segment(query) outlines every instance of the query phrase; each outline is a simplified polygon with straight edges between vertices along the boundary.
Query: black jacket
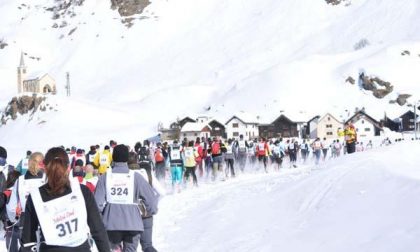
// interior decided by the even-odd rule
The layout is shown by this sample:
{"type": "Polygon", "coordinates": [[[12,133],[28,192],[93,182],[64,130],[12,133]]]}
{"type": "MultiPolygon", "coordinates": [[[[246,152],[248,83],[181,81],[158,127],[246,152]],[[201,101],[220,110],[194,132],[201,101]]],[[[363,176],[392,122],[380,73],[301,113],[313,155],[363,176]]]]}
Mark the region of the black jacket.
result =
{"type": "MultiPolygon", "coordinates": [[[[95,243],[99,251],[110,251],[108,237],[93,195],[87,187],[81,184],[81,189],[86,205],[88,225],[90,229],[92,237],[95,241],[95,243]]],[[[34,243],[37,241],[36,236],[36,231],[39,225],[39,221],[36,212],[31,196],[29,196],[27,200],[25,212],[25,217],[21,240],[22,244],[34,243]]],[[[78,247],[71,248],[69,247],[65,247],[49,246],[44,243],[41,243],[40,251],[57,252],[75,252],[90,251],[90,247],[88,241],[87,241],[78,247]]],[[[40,187],[40,193],[43,201],[49,201],[54,199],[71,193],[71,189],[67,187],[63,194],[58,196],[52,196],[47,192],[48,184],[47,184],[40,187]]],[[[20,251],[32,251],[30,247],[22,247],[20,251]]],[[[44,241],[43,235],[41,229],[41,241],[44,241]]]]}

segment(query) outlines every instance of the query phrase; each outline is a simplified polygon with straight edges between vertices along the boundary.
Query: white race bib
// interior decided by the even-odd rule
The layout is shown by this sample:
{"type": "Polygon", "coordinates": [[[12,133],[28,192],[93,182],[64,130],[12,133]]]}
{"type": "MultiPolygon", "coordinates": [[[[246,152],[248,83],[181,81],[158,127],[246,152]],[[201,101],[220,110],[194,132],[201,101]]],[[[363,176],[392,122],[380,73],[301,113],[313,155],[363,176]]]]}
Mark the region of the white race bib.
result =
{"type": "Polygon", "coordinates": [[[89,162],[92,163],[93,163],[95,158],[96,154],[89,154],[89,162]]]}
{"type": "Polygon", "coordinates": [[[188,159],[194,157],[194,149],[186,148],[184,154],[185,152],[185,158],[188,159]]]}
{"type": "Polygon", "coordinates": [[[88,238],[90,230],[87,223],[87,215],[85,201],[77,179],[71,179],[71,188],[72,192],[70,194],[45,202],[43,202],[38,188],[32,191],[31,194],[39,222],[47,245],[54,246],[76,247],[82,245],[88,238]]]}
{"type": "Polygon", "coordinates": [[[180,160],[181,158],[180,150],[178,149],[172,149],[171,152],[171,160],[180,160]]]}
{"type": "Polygon", "coordinates": [[[259,151],[263,151],[265,148],[265,144],[263,143],[259,143],[258,146],[259,151]]]}
{"type": "Polygon", "coordinates": [[[233,153],[233,149],[231,145],[227,145],[229,146],[226,146],[226,150],[227,154],[232,154],[233,153]]]}
{"type": "Polygon", "coordinates": [[[100,159],[99,161],[100,165],[107,165],[109,164],[108,155],[106,154],[100,154],[100,159]]]}
{"type": "Polygon", "coordinates": [[[134,204],[134,179],[135,175],[133,171],[129,171],[129,173],[113,173],[111,169],[107,173],[106,178],[106,182],[107,202],[113,204],[134,204]]]}
{"type": "Polygon", "coordinates": [[[239,140],[238,145],[241,150],[245,150],[246,146],[246,145],[245,141],[240,141],[239,140]]]}
{"type": "Polygon", "coordinates": [[[31,191],[41,186],[45,183],[45,176],[44,174],[42,178],[24,179],[24,176],[21,176],[18,180],[18,194],[20,202],[21,208],[22,206],[22,211],[25,211],[26,202],[29,195],[31,191]]]}

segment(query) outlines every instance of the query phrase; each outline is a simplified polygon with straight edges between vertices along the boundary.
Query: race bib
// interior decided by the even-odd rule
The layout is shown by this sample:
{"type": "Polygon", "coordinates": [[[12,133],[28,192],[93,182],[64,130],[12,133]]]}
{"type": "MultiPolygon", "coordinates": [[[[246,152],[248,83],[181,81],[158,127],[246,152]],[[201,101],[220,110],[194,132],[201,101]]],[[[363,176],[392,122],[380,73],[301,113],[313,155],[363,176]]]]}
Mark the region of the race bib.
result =
{"type": "Polygon", "coordinates": [[[226,146],[226,150],[228,154],[232,154],[233,152],[232,146],[226,146]]]}
{"type": "Polygon", "coordinates": [[[108,159],[108,155],[106,154],[100,154],[100,165],[107,165],[109,164],[108,159]]]}
{"type": "Polygon", "coordinates": [[[263,143],[259,143],[258,145],[259,151],[261,151],[265,149],[265,144],[263,143]]]}
{"type": "Polygon", "coordinates": [[[181,158],[180,150],[178,149],[172,149],[171,152],[171,160],[180,160],[181,158]]]}
{"type": "Polygon", "coordinates": [[[113,173],[112,170],[108,170],[106,177],[106,182],[107,188],[106,186],[107,196],[107,202],[113,204],[134,204],[134,174],[131,170],[129,173],[113,173]]]}
{"type": "Polygon", "coordinates": [[[26,179],[25,180],[23,176],[19,178],[18,183],[18,194],[21,206],[23,211],[25,211],[26,202],[29,195],[31,191],[39,187],[45,183],[45,178],[40,178],[26,179]]]}
{"type": "Polygon", "coordinates": [[[90,154],[89,157],[89,162],[92,163],[93,163],[95,158],[96,154],[90,154]]]}
{"type": "Polygon", "coordinates": [[[186,159],[191,158],[194,156],[194,150],[192,149],[185,149],[185,158],[188,158],[186,159]]]}
{"type": "Polygon", "coordinates": [[[86,207],[83,195],[80,188],[80,185],[77,179],[71,179],[71,193],[62,197],[45,202],[43,202],[38,188],[34,189],[31,194],[40,225],[47,245],[56,246],[77,247],[87,241],[90,230],[87,223],[87,216],[86,207]]]}
{"type": "Polygon", "coordinates": [[[239,141],[238,145],[240,149],[245,149],[246,148],[246,144],[245,141],[239,141]]]}

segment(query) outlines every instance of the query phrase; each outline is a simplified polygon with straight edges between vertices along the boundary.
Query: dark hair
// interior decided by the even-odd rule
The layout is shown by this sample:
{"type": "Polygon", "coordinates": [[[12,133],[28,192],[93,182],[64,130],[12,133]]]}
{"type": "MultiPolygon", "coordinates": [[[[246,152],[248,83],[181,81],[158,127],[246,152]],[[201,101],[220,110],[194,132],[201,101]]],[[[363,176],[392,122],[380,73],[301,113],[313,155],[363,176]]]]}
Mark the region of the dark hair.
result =
{"type": "Polygon", "coordinates": [[[143,145],[139,142],[136,142],[135,146],[134,147],[135,152],[138,153],[140,149],[142,146],[143,145]]]}
{"type": "Polygon", "coordinates": [[[107,144],[104,148],[104,150],[109,150],[110,148],[107,144]]]}
{"type": "Polygon", "coordinates": [[[92,151],[92,152],[96,150],[96,146],[90,146],[90,151],[92,151]]]}
{"type": "Polygon", "coordinates": [[[128,161],[128,165],[135,164],[139,163],[138,162],[138,157],[136,153],[134,152],[129,152],[128,161]]]}
{"type": "Polygon", "coordinates": [[[189,141],[188,145],[189,147],[193,147],[194,145],[194,141],[189,141]]]}
{"type": "Polygon", "coordinates": [[[197,137],[196,139],[196,143],[198,143],[199,145],[200,141],[200,137],[197,137]]]}
{"type": "Polygon", "coordinates": [[[70,183],[67,172],[68,171],[69,161],[67,153],[61,148],[54,147],[48,150],[44,160],[46,173],[48,180],[48,184],[49,188],[48,193],[52,195],[58,195],[63,193],[66,187],[70,187],[70,183]]]}
{"type": "Polygon", "coordinates": [[[27,156],[30,156],[32,153],[29,149],[26,153],[27,156]]]}

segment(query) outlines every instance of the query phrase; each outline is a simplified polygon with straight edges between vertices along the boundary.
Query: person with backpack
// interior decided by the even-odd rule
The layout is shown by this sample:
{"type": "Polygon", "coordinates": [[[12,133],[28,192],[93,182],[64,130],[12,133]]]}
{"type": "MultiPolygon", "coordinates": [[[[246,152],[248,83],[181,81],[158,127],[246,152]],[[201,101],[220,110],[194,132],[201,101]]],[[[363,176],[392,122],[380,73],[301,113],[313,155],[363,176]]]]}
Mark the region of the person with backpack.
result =
{"type": "Polygon", "coordinates": [[[337,139],[334,144],[335,153],[336,157],[339,157],[341,153],[342,146],[339,140],[340,139],[337,139]]]}
{"type": "Polygon", "coordinates": [[[267,143],[265,138],[260,138],[260,142],[256,145],[256,153],[259,163],[258,170],[260,167],[262,162],[265,172],[269,172],[267,170],[267,156],[268,156],[270,152],[269,147],[267,143]]]}
{"type": "Polygon", "coordinates": [[[301,143],[300,147],[302,162],[305,163],[306,163],[307,158],[309,154],[309,147],[305,139],[303,139],[302,144],[301,143]]]}
{"type": "Polygon", "coordinates": [[[290,167],[292,167],[296,168],[297,155],[297,151],[298,151],[295,144],[295,140],[293,139],[287,141],[288,144],[287,149],[289,155],[290,163],[290,167]]]}
{"type": "MultiPolygon", "coordinates": [[[[129,169],[140,174],[152,187],[155,191],[155,196],[158,197],[162,196],[166,194],[164,188],[160,184],[158,180],[154,177],[152,172],[149,176],[147,171],[151,168],[153,164],[151,160],[149,160],[146,152],[142,151],[142,156],[138,157],[137,153],[133,152],[129,152],[128,165],[129,169]],[[137,160],[139,158],[142,160],[137,160]]],[[[153,225],[153,215],[148,215],[142,202],[139,205],[142,210],[142,218],[144,229],[140,237],[140,243],[142,247],[142,251],[147,252],[154,252],[158,251],[153,247],[152,241],[153,225]]]]}
{"type": "Polygon", "coordinates": [[[161,143],[159,143],[158,142],[157,147],[154,152],[155,167],[156,173],[156,177],[159,181],[164,182],[165,178],[166,169],[165,160],[168,155],[167,153],[162,147],[161,143]]]}
{"type": "Polygon", "coordinates": [[[140,237],[144,229],[142,217],[145,213],[153,215],[157,213],[157,198],[151,186],[140,174],[130,170],[128,166],[129,154],[129,150],[127,146],[123,145],[116,145],[113,151],[113,163],[112,168],[99,178],[95,193],[95,199],[103,218],[104,225],[107,231],[111,247],[115,251],[136,251],[140,241],[140,237]],[[141,206],[145,206],[143,210],[141,206]]]}
{"type": "Polygon", "coordinates": [[[194,141],[190,141],[189,143],[188,141],[188,145],[184,150],[185,163],[184,161],[186,171],[184,175],[185,185],[187,185],[190,175],[191,173],[193,180],[193,185],[197,187],[198,185],[197,177],[195,172],[196,168],[197,165],[196,160],[199,155],[195,148],[194,147],[194,141]]]}
{"type": "Polygon", "coordinates": [[[226,146],[225,144],[226,150],[225,157],[226,167],[225,171],[225,175],[227,178],[229,174],[229,170],[232,178],[235,177],[234,161],[235,145],[232,139],[228,139],[226,146]]]}
{"type": "Polygon", "coordinates": [[[28,169],[29,158],[32,153],[29,149],[26,153],[26,157],[21,160],[16,167],[16,170],[21,173],[19,174],[25,175],[28,169]]]}
{"type": "Polygon", "coordinates": [[[222,172],[223,170],[223,153],[227,151],[226,150],[225,146],[222,144],[221,140],[216,137],[214,137],[209,149],[210,154],[211,152],[212,162],[212,178],[211,176],[212,181],[215,181],[217,177],[217,172],[222,172]]]}
{"type": "Polygon", "coordinates": [[[204,174],[203,159],[205,158],[203,146],[201,142],[199,137],[197,137],[195,142],[194,147],[195,150],[198,154],[195,161],[196,161],[197,170],[198,170],[200,178],[201,176],[202,178],[204,174]]]}
{"type": "Polygon", "coordinates": [[[6,184],[6,189],[0,195],[0,215],[3,226],[5,233],[6,247],[6,251],[18,251],[18,240],[20,236],[20,230],[16,223],[14,218],[12,221],[8,218],[6,206],[9,202],[13,187],[15,183],[21,174],[18,171],[14,170],[9,172],[7,177],[6,184]]]}
{"type": "Polygon", "coordinates": [[[345,128],[344,133],[345,140],[346,144],[346,152],[347,154],[351,154],[355,152],[356,151],[357,133],[355,128],[353,124],[352,123],[348,123],[345,128]]]}
{"type": "Polygon", "coordinates": [[[315,158],[315,164],[318,165],[320,160],[321,155],[322,145],[320,138],[316,138],[316,140],[312,143],[312,147],[315,158]]]}
{"type": "Polygon", "coordinates": [[[95,156],[94,163],[95,166],[99,167],[98,170],[98,171],[100,175],[104,174],[111,165],[112,161],[113,161],[111,151],[110,153],[110,148],[109,146],[105,146],[104,150],[102,152],[95,156]]]}
{"type": "Polygon", "coordinates": [[[247,159],[247,155],[249,146],[247,141],[245,140],[243,135],[242,134],[239,136],[239,140],[236,143],[237,151],[238,149],[238,159],[239,167],[242,172],[244,172],[246,164],[247,159]]]}
{"type": "Polygon", "coordinates": [[[275,170],[279,171],[282,166],[283,159],[284,155],[281,150],[280,146],[280,142],[281,141],[277,140],[273,142],[275,143],[274,144],[272,150],[272,154],[275,166],[275,170]]]}
{"type": "MultiPolygon", "coordinates": [[[[14,228],[18,229],[18,237],[20,237],[20,232],[24,222],[26,202],[27,198],[32,190],[44,184],[46,180],[43,170],[44,166],[43,162],[44,158],[43,154],[39,152],[31,153],[28,164],[28,171],[25,175],[21,175],[17,180],[13,187],[10,197],[10,199],[6,207],[9,220],[14,223],[14,228]]],[[[11,247],[18,247],[18,244],[12,244],[11,247]]]]}
{"type": "Polygon", "coordinates": [[[172,188],[175,193],[175,190],[179,192],[181,191],[181,187],[183,170],[183,162],[182,153],[183,151],[182,146],[179,145],[177,140],[176,139],[170,147],[168,153],[170,161],[171,170],[172,182],[172,188]]]}
{"type": "Polygon", "coordinates": [[[52,148],[46,153],[44,161],[47,180],[46,184],[32,190],[26,201],[25,216],[24,220],[21,240],[22,244],[21,251],[25,252],[34,251],[57,251],[67,252],[90,251],[91,247],[89,233],[91,235],[99,251],[110,251],[109,241],[94,198],[88,188],[80,184],[77,179],[68,177],[68,168],[70,164],[68,156],[63,148],[52,148]]]}
{"type": "Polygon", "coordinates": [[[329,145],[327,144],[327,140],[324,136],[322,143],[321,141],[322,149],[323,157],[323,161],[325,161],[328,153],[329,145]]]}
{"type": "MultiPolygon", "coordinates": [[[[86,163],[86,165],[90,165],[89,164],[94,166],[94,161],[97,154],[98,153],[96,149],[96,146],[92,145],[91,147],[90,145],[90,149],[89,151],[86,155],[85,157],[86,163]]],[[[96,168],[98,168],[97,166],[96,168]]]]}

